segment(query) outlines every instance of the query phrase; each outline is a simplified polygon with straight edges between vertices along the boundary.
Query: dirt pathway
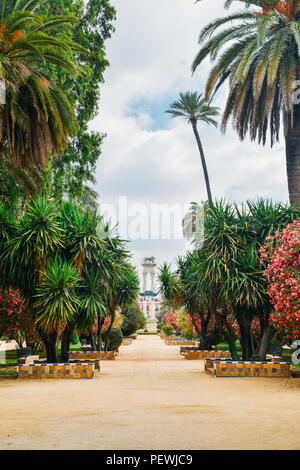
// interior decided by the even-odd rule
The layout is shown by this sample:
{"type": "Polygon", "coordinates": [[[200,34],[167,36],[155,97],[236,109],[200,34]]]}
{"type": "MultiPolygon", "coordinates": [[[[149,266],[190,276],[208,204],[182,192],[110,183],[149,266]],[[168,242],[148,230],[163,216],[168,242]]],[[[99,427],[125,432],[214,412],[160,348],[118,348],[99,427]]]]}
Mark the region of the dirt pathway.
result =
{"type": "Polygon", "coordinates": [[[300,379],[257,379],[253,378],[217,379],[203,373],[203,361],[187,361],[179,355],[179,347],[166,346],[157,336],[140,336],[132,345],[120,348],[120,356],[113,362],[102,362],[102,372],[93,380],[60,380],[22,381],[0,379],[0,449],[203,449],[300,449],[300,379]]]}

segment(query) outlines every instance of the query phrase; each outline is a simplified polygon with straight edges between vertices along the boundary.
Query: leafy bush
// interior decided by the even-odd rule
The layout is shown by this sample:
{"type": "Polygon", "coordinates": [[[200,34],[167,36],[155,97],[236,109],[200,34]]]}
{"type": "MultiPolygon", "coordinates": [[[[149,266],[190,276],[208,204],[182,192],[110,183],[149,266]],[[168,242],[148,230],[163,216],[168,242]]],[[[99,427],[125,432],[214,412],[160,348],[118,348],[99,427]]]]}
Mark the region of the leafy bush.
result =
{"type": "Polygon", "coordinates": [[[145,328],[146,324],[146,320],[144,315],[137,302],[134,302],[133,304],[123,311],[123,322],[121,328],[124,336],[129,336],[135,333],[140,329],[145,328]]]}
{"type": "MultiPolygon", "coordinates": [[[[121,329],[119,328],[112,328],[110,331],[109,335],[108,344],[108,350],[111,351],[117,350],[120,346],[122,342],[123,338],[123,334],[121,329]]],[[[108,329],[104,329],[102,333],[102,339],[105,344],[107,336],[108,329]]]]}
{"type": "Polygon", "coordinates": [[[79,343],[79,338],[77,334],[75,333],[73,333],[70,341],[71,345],[75,345],[79,343]]]}
{"type": "Polygon", "coordinates": [[[166,336],[170,336],[174,334],[174,330],[171,325],[164,325],[162,329],[163,334],[168,335],[166,336]]]}

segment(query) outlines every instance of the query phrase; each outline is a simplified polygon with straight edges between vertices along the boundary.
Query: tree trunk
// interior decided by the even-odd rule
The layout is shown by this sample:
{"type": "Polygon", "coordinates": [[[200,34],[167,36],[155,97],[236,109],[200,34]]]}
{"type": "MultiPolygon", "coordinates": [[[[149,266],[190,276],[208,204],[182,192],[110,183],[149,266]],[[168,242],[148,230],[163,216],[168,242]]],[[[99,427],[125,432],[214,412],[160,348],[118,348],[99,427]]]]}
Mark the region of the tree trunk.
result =
{"type": "Polygon", "coordinates": [[[114,309],[110,309],[111,313],[111,320],[109,326],[107,330],[106,340],[105,343],[105,348],[104,346],[105,352],[107,352],[108,345],[109,339],[109,334],[113,325],[113,324],[115,320],[115,311],[114,309]]]}
{"type": "Polygon", "coordinates": [[[259,361],[265,361],[266,359],[266,355],[272,339],[274,335],[276,330],[275,329],[272,325],[268,325],[264,330],[263,335],[261,339],[258,351],[257,357],[259,361]]]}
{"type": "Polygon", "coordinates": [[[288,182],[289,195],[291,204],[295,204],[300,209],[300,105],[298,104],[294,106],[294,111],[293,122],[291,122],[291,116],[285,116],[286,120],[286,127],[285,131],[286,135],[285,137],[286,141],[286,163],[288,182]]]}
{"type": "Polygon", "coordinates": [[[212,197],[208,172],[204,153],[202,144],[199,135],[197,128],[197,123],[196,121],[192,121],[192,125],[194,133],[198,146],[200,154],[202,165],[204,176],[207,192],[208,200],[211,204],[212,202],[212,197]]]}
{"type": "Polygon", "coordinates": [[[91,347],[92,351],[96,351],[97,349],[97,347],[93,333],[92,331],[90,334],[90,339],[91,347]]]}
{"type": "Polygon", "coordinates": [[[71,338],[74,330],[74,325],[67,324],[64,330],[62,335],[61,350],[61,361],[66,364],[69,360],[69,354],[71,338]]]}
{"type": "Polygon", "coordinates": [[[236,335],[234,330],[227,318],[228,311],[222,311],[222,313],[220,313],[216,312],[215,315],[218,323],[226,341],[228,344],[231,355],[233,361],[238,361],[241,359],[240,358],[237,351],[236,344],[236,335]]]}
{"type": "Polygon", "coordinates": [[[49,361],[48,361],[48,357],[47,360],[48,362],[53,363],[57,363],[58,362],[57,360],[56,349],[57,333],[55,332],[49,334],[49,350],[50,354],[49,361]]]}
{"type": "Polygon", "coordinates": [[[238,322],[240,329],[241,336],[242,354],[242,360],[244,361],[248,361],[253,359],[254,352],[253,347],[253,343],[251,335],[251,321],[247,320],[245,312],[244,314],[239,315],[238,322]]]}

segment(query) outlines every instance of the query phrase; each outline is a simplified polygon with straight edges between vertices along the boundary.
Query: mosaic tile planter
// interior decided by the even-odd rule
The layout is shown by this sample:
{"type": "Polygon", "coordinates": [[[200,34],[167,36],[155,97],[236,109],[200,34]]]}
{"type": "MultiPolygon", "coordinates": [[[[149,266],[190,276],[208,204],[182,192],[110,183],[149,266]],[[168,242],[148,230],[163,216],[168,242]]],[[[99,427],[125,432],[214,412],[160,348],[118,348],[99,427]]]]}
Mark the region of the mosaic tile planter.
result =
{"type": "Polygon", "coordinates": [[[292,363],[276,362],[258,362],[254,361],[248,362],[240,361],[236,362],[232,361],[215,361],[213,367],[214,365],[214,377],[253,377],[276,378],[292,378],[292,363]]]}
{"type": "Polygon", "coordinates": [[[193,345],[193,341],[191,340],[177,339],[175,340],[165,340],[165,344],[169,346],[180,346],[189,345],[193,345]]]}
{"type": "Polygon", "coordinates": [[[78,359],[82,360],[93,359],[100,359],[100,352],[98,351],[85,351],[79,350],[81,351],[69,351],[69,359],[78,359]]]}
{"type": "Polygon", "coordinates": [[[89,351],[91,352],[83,351],[71,352],[73,351],[69,352],[69,359],[72,360],[91,360],[95,359],[102,360],[115,360],[116,355],[114,351],[106,351],[108,352],[103,351],[99,352],[100,351],[89,351]]]}
{"type": "Polygon", "coordinates": [[[78,378],[91,379],[95,377],[95,363],[66,363],[64,364],[41,364],[19,365],[17,367],[17,379],[43,379],[78,378]]]}
{"type": "Polygon", "coordinates": [[[185,356],[187,351],[195,351],[199,350],[199,343],[195,343],[197,344],[193,346],[181,346],[180,349],[180,354],[183,356],[185,356]]]}
{"type": "Polygon", "coordinates": [[[215,358],[213,359],[224,358],[231,359],[231,356],[230,351],[217,351],[209,350],[211,351],[199,350],[195,350],[191,351],[186,351],[185,358],[188,360],[203,360],[206,358],[215,358]]]}
{"type": "MultiPolygon", "coordinates": [[[[98,359],[88,359],[89,363],[91,363],[95,365],[95,370],[100,371],[100,360],[98,359]]],[[[80,363],[78,364],[83,364],[87,362],[86,359],[69,359],[69,362],[67,363],[75,364],[80,363]]],[[[36,365],[38,364],[45,365],[47,364],[47,360],[45,359],[41,360],[35,360],[34,363],[36,365]]]]}

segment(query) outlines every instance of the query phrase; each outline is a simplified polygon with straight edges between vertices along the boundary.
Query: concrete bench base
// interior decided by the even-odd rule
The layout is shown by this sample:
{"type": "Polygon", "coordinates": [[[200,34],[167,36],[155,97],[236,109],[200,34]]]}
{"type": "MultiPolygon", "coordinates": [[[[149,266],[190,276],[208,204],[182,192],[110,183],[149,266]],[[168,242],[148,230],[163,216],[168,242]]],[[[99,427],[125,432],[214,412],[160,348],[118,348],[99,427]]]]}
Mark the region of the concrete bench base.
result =
{"type": "Polygon", "coordinates": [[[218,351],[212,350],[208,351],[202,350],[194,350],[190,351],[186,351],[185,358],[188,360],[203,360],[206,358],[212,358],[217,359],[222,358],[231,359],[231,356],[230,351],[218,351]]]}
{"type": "Polygon", "coordinates": [[[240,361],[236,362],[232,361],[215,361],[213,365],[214,377],[253,377],[276,378],[292,378],[292,363],[276,362],[253,362],[255,361],[248,362],[240,361]]]}
{"type": "Polygon", "coordinates": [[[66,363],[64,364],[39,364],[21,365],[17,366],[17,379],[51,379],[70,378],[77,379],[82,378],[87,379],[91,379],[95,377],[95,363],[66,363]]]}

